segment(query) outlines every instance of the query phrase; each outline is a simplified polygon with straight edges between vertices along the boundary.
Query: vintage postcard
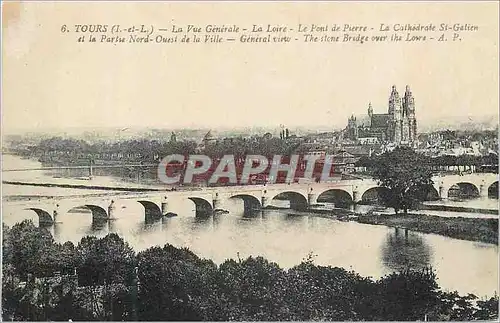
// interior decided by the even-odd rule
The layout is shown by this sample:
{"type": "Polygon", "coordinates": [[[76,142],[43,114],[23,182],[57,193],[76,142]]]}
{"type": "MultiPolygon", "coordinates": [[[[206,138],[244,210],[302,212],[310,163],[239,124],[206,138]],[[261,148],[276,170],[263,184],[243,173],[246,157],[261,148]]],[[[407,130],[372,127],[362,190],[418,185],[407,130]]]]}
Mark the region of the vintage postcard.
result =
{"type": "Polygon", "coordinates": [[[499,252],[498,248],[499,2],[494,1],[286,2],[175,1],[71,2],[6,1],[2,3],[2,187],[2,321],[443,321],[498,320],[499,252]]]}

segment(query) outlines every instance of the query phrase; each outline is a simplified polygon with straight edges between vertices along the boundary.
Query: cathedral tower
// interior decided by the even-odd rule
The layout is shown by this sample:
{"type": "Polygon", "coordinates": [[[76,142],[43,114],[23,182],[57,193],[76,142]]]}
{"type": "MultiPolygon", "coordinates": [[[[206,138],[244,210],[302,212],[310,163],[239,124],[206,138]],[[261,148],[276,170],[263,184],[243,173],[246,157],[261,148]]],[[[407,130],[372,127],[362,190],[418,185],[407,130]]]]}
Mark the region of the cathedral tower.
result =
{"type": "Polygon", "coordinates": [[[347,137],[352,140],[357,140],[358,136],[358,128],[356,118],[353,114],[348,120],[347,133],[347,137]]]}
{"type": "Polygon", "coordinates": [[[411,91],[409,86],[407,84],[403,103],[404,108],[407,112],[406,115],[408,122],[408,140],[410,143],[416,141],[417,139],[417,128],[415,110],[415,105],[414,98],[411,91]]]}
{"type": "Polygon", "coordinates": [[[393,85],[389,99],[389,106],[388,113],[392,116],[389,136],[389,140],[396,143],[400,143],[402,139],[402,119],[401,100],[399,94],[396,89],[396,85],[393,85]]]}

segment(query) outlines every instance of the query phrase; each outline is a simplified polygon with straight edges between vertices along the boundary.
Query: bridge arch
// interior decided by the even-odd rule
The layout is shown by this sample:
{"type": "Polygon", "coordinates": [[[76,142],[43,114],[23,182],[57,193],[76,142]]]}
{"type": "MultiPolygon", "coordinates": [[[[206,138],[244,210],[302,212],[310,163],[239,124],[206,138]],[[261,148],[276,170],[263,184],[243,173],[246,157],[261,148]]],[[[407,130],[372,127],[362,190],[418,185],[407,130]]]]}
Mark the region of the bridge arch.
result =
{"type": "Polygon", "coordinates": [[[439,200],[441,197],[439,193],[439,188],[436,188],[434,185],[430,184],[432,185],[428,185],[427,190],[425,193],[424,200],[428,201],[432,201],[439,200]]]}
{"type": "Polygon", "coordinates": [[[244,207],[244,212],[248,212],[262,208],[261,207],[261,201],[256,197],[252,195],[246,194],[238,194],[230,197],[230,199],[240,199],[243,201],[244,207]]]}
{"type": "Polygon", "coordinates": [[[388,193],[390,191],[389,188],[380,186],[376,186],[369,188],[362,193],[360,202],[363,204],[375,204],[379,205],[382,204],[383,200],[383,195],[388,193]]]}
{"type": "Polygon", "coordinates": [[[499,183],[500,182],[496,181],[489,185],[488,190],[488,196],[489,198],[493,198],[498,199],[499,197],[499,190],[498,192],[499,183]]]}
{"type": "Polygon", "coordinates": [[[136,201],[141,204],[144,208],[145,212],[145,221],[148,222],[156,220],[161,219],[163,215],[161,210],[159,206],[155,203],[147,200],[138,200],[140,201],[136,201]]]}
{"type": "Polygon", "coordinates": [[[210,215],[213,211],[212,203],[203,198],[195,197],[188,197],[188,199],[194,202],[195,206],[195,213],[197,217],[200,216],[205,216],[210,215]]]}
{"type": "Polygon", "coordinates": [[[45,225],[51,224],[55,223],[54,222],[53,216],[48,212],[47,211],[40,208],[28,208],[25,210],[30,210],[34,211],[37,215],[39,219],[39,225],[42,224],[47,224],[45,225]]]}
{"type": "Polygon", "coordinates": [[[452,185],[448,188],[448,192],[447,196],[450,198],[472,198],[479,197],[480,195],[480,190],[474,183],[466,182],[459,182],[452,185]]]}
{"type": "Polygon", "coordinates": [[[335,207],[349,207],[353,202],[352,195],[348,191],[341,189],[331,188],[333,189],[328,189],[322,192],[318,195],[317,202],[320,203],[325,202],[334,203],[335,207]]]}
{"type": "Polygon", "coordinates": [[[286,192],[281,192],[275,195],[270,199],[273,200],[288,200],[290,204],[290,208],[296,210],[306,210],[308,207],[308,202],[307,197],[306,197],[301,193],[294,191],[284,191],[286,192]]]}
{"type": "Polygon", "coordinates": [[[68,212],[73,209],[78,208],[82,208],[84,207],[90,210],[92,215],[92,221],[100,221],[107,220],[109,219],[109,215],[107,210],[103,207],[95,204],[86,204],[82,205],[77,205],[69,209],[68,212]]]}

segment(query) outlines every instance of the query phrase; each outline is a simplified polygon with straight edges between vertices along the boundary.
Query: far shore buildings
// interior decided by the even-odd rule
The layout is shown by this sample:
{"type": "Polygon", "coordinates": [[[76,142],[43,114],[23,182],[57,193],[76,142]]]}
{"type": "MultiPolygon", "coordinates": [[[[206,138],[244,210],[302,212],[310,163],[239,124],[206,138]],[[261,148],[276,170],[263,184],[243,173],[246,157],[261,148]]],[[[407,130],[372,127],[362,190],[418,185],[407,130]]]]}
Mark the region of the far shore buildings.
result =
{"type": "Polygon", "coordinates": [[[417,123],[415,109],[415,101],[409,86],[407,84],[403,98],[401,98],[395,86],[392,87],[388,102],[388,112],[384,114],[378,114],[374,113],[371,102],[368,107],[368,115],[364,117],[358,118],[353,115],[348,119],[348,124],[344,131],[346,139],[356,141],[362,144],[391,143],[398,145],[415,146],[417,139],[417,123]]]}

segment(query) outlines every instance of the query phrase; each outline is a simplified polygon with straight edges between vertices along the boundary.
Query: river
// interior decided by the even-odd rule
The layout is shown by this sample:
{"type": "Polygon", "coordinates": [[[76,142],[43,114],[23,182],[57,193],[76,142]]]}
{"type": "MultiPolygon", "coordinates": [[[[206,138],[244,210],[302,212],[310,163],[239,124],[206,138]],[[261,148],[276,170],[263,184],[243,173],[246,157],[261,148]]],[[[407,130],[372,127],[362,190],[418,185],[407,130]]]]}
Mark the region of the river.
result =
{"type": "MultiPolygon", "coordinates": [[[[298,215],[292,211],[280,210],[258,212],[251,216],[243,216],[242,200],[228,200],[223,207],[231,212],[204,220],[195,218],[194,205],[190,200],[172,198],[169,205],[171,212],[179,213],[179,217],[170,218],[151,224],[144,224],[144,209],[139,203],[132,201],[117,201],[119,219],[98,227],[93,226],[90,214],[82,211],[58,215],[58,224],[49,228],[58,242],[72,241],[76,243],[85,235],[103,236],[110,232],[119,233],[137,252],[151,246],[169,243],[179,247],[188,247],[200,256],[219,263],[228,258],[244,258],[248,256],[262,256],[286,268],[297,265],[311,253],[316,264],[336,266],[354,270],[362,275],[377,278],[408,266],[416,268],[429,265],[436,269],[439,285],[446,290],[456,290],[462,294],[473,293],[480,297],[491,296],[498,291],[498,246],[489,244],[454,239],[436,235],[411,232],[406,236],[402,231],[387,227],[366,225],[353,222],[344,222],[307,215],[298,215]]],[[[109,194],[109,191],[30,186],[2,185],[2,194],[5,199],[2,205],[2,217],[5,224],[10,226],[24,219],[31,219],[38,225],[38,219],[33,211],[23,210],[18,201],[10,201],[16,197],[28,203],[27,199],[43,196],[78,196],[90,194],[109,194]]],[[[54,182],[53,175],[41,171],[4,173],[11,179],[54,182]]],[[[40,163],[11,156],[3,156],[3,168],[13,165],[17,168],[39,167],[40,163]]],[[[127,185],[122,179],[102,176],[95,181],[127,185]]],[[[432,211],[446,216],[458,216],[453,212],[432,211]]],[[[477,205],[478,201],[471,201],[471,205],[477,205]]]]}

